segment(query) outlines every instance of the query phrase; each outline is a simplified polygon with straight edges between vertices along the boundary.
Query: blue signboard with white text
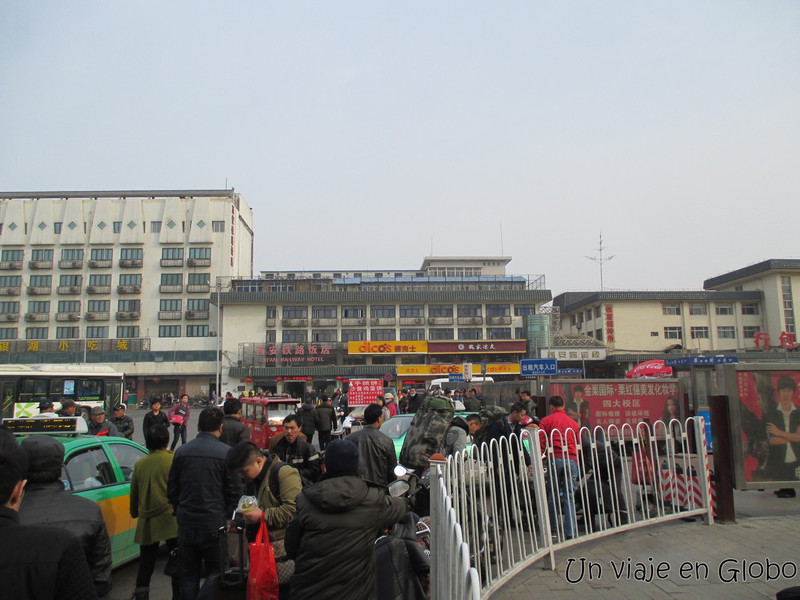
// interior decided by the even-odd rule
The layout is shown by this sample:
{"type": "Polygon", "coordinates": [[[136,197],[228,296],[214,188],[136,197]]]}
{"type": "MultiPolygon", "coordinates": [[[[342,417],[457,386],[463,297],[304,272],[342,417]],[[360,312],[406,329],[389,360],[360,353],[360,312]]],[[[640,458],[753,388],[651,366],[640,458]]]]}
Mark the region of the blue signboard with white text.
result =
{"type": "Polygon", "coordinates": [[[687,366],[710,365],[722,364],[738,363],[738,357],[732,356],[692,356],[690,357],[685,357],[665,359],[664,363],[666,367],[687,366]]]}
{"type": "Polygon", "coordinates": [[[520,362],[521,375],[531,377],[547,375],[554,375],[558,374],[557,359],[525,359],[520,362]]]}

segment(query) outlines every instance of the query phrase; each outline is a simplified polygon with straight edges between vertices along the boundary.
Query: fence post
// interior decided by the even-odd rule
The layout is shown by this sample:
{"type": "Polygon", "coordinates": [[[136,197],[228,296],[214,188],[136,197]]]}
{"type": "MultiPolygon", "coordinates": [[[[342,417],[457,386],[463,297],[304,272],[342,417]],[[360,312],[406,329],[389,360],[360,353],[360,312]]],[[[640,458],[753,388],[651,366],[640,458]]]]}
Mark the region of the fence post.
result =
{"type": "Polygon", "coordinates": [[[539,526],[539,534],[544,546],[548,547],[551,571],[556,569],[547,497],[547,490],[545,480],[545,471],[543,455],[540,443],[540,436],[547,437],[542,430],[537,429],[532,432],[526,430],[530,441],[530,453],[533,481],[537,507],[539,526]]]}
{"type": "Polygon", "coordinates": [[[449,534],[446,530],[445,523],[446,516],[442,494],[442,471],[447,461],[431,459],[429,468],[430,474],[430,502],[431,524],[431,600],[444,600],[448,598],[447,589],[448,579],[447,574],[446,555],[448,554],[449,534]]]}
{"type": "Polygon", "coordinates": [[[732,451],[729,408],[729,400],[727,395],[711,395],[709,399],[713,438],[714,470],[716,486],[717,514],[717,520],[722,523],[736,523],[733,491],[734,487],[733,472],[734,467],[732,451]]]}

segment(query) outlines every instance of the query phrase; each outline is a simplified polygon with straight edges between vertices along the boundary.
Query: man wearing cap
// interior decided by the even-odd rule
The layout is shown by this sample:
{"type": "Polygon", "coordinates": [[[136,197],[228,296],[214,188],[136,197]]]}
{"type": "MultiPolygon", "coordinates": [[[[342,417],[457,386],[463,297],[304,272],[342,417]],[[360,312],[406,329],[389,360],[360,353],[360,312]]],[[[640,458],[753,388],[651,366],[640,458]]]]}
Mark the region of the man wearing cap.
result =
{"type": "Polygon", "coordinates": [[[105,409],[101,406],[94,406],[91,410],[90,417],[90,421],[88,425],[88,434],[96,436],[107,436],[120,437],[118,430],[114,424],[106,420],[106,416],[105,409]]]}
{"type": "Polygon", "coordinates": [[[41,400],[38,405],[39,414],[33,416],[33,418],[54,418],[58,416],[55,412],[53,402],[49,400],[41,400]]]}
{"type": "Polygon", "coordinates": [[[55,413],[60,417],[71,417],[76,416],[77,406],[74,400],[70,399],[65,399],[63,397],[60,401],[62,407],[55,413]]]}
{"type": "Polygon", "coordinates": [[[101,600],[110,597],[112,582],[111,573],[112,561],[110,540],[99,506],[90,500],[67,492],[60,478],[64,460],[64,446],[57,440],[47,435],[27,436],[19,446],[28,458],[27,484],[19,511],[20,523],[24,525],[44,525],[62,528],[72,532],[80,539],[92,576],[96,593],[101,600]]]}
{"type": "Polygon", "coordinates": [[[328,445],[325,455],[326,472],[317,484],[304,489],[297,498],[297,513],[286,531],[285,546],[288,556],[295,559],[295,573],[291,581],[292,598],[373,598],[375,594],[375,575],[374,544],[377,531],[388,529],[408,512],[404,499],[388,496],[382,488],[373,486],[358,478],[359,455],[357,446],[348,440],[335,440],[328,445]],[[338,565],[347,565],[346,569],[333,567],[332,560],[338,565]]]}
{"type": "Polygon", "coordinates": [[[117,428],[119,436],[132,440],[135,426],[132,418],[126,414],[126,408],[125,404],[118,404],[113,408],[114,415],[110,421],[117,428]]]}

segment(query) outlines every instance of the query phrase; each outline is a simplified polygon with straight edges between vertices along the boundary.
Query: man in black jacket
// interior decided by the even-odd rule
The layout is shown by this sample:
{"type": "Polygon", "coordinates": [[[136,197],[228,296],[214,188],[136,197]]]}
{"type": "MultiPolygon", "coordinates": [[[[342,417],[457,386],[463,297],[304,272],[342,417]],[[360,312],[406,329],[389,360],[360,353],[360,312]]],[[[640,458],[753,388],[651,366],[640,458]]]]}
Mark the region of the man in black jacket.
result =
{"type": "MultiPolygon", "coordinates": [[[[25,598],[35,600],[90,600],[96,598],[95,590],[80,540],[69,530],[53,527],[20,525],[18,511],[24,493],[27,458],[19,448],[9,447],[8,440],[3,440],[0,452],[0,577],[3,598],[25,598]]],[[[8,432],[0,431],[0,435],[9,436],[8,432]]]]}
{"type": "Polygon", "coordinates": [[[330,441],[331,431],[337,427],[338,422],[335,410],[327,396],[323,396],[321,405],[316,408],[315,423],[318,432],[319,448],[323,452],[330,441]]]}
{"type": "Polygon", "coordinates": [[[352,434],[347,438],[358,447],[360,458],[358,474],[361,479],[384,486],[397,478],[393,470],[397,465],[395,449],[391,438],[379,431],[382,421],[382,407],[377,404],[371,404],[365,408],[364,414],[365,428],[352,434]]]}
{"type": "Polygon", "coordinates": [[[113,415],[114,415],[110,421],[114,424],[117,429],[120,436],[132,440],[135,427],[132,417],[128,416],[126,413],[126,404],[118,404],[113,409],[113,415]]]}
{"type": "Polygon", "coordinates": [[[65,490],[60,478],[64,459],[64,445],[47,435],[26,437],[19,446],[28,458],[28,464],[26,493],[19,509],[19,520],[22,525],[45,525],[59,527],[73,532],[81,541],[86,558],[91,570],[97,597],[103,600],[110,596],[112,584],[111,572],[112,564],[111,546],[106,526],[100,509],[96,503],[88,499],[71,494],[65,490]]]}
{"type": "Polygon", "coordinates": [[[300,419],[299,424],[302,432],[306,437],[306,439],[309,444],[313,443],[313,439],[316,428],[316,411],[315,407],[311,402],[309,398],[301,406],[297,414],[300,419]]]}
{"type": "Polygon", "coordinates": [[[161,399],[157,396],[153,396],[150,403],[151,410],[144,416],[142,429],[144,438],[147,439],[147,433],[151,426],[158,424],[163,425],[169,430],[170,428],[170,423],[166,414],[161,410],[162,406],[161,399]]]}
{"type": "Polygon", "coordinates": [[[224,414],[223,428],[219,440],[232,447],[243,441],[249,441],[251,436],[249,428],[240,421],[241,417],[242,403],[239,399],[233,398],[225,400],[223,408],[224,414]]]}
{"type": "Polygon", "coordinates": [[[241,478],[226,466],[226,457],[230,447],[219,441],[224,415],[218,407],[208,407],[201,412],[198,421],[198,433],[195,439],[182,446],[176,451],[168,480],[167,494],[170,502],[174,508],[178,523],[178,543],[182,558],[181,569],[181,591],[183,600],[194,600],[200,592],[205,597],[209,597],[215,576],[219,574],[220,560],[218,541],[218,531],[236,507],[243,490],[241,478]],[[202,593],[199,586],[204,562],[206,577],[202,593]]]}
{"type": "Polygon", "coordinates": [[[355,476],[359,465],[358,448],[348,440],[337,440],[328,445],[325,455],[326,473],[318,483],[304,490],[297,498],[297,512],[286,531],[285,546],[288,556],[295,559],[295,573],[291,581],[292,598],[345,598],[353,600],[372,599],[375,594],[375,575],[374,544],[377,531],[387,529],[402,518],[407,509],[404,499],[387,496],[383,489],[370,486],[355,476]],[[332,560],[348,568],[332,568],[332,560]]]}
{"type": "Polygon", "coordinates": [[[298,470],[305,485],[316,482],[320,475],[321,469],[319,455],[314,447],[300,437],[300,424],[298,415],[289,415],[283,420],[284,436],[271,446],[270,450],[282,461],[289,464],[298,470]]]}

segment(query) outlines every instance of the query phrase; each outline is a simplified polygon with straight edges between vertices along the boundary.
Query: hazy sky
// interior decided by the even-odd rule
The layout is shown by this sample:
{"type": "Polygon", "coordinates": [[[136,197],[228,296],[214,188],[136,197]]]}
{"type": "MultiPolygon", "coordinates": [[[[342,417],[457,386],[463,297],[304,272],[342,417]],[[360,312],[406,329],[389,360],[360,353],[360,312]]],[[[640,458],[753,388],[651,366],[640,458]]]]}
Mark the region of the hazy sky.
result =
{"type": "Polygon", "coordinates": [[[0,188],[4,191],[223,188],[227,179],[254,209],[257,236],[255,269],[372,269],[417,268],[433,246],[434,255],[498,255],[503,250],[513,274],[545,274],[552,293],[599,288],[599,266],[584,256],[595,255],[601,230],[610,260],[605,267],[605,289],[699,289],[704,279],[769,258],[800,258],[800,2],[772,1],[444,2],[247,1],[217,2],[1,0],[0,5],[0,188]]]}

